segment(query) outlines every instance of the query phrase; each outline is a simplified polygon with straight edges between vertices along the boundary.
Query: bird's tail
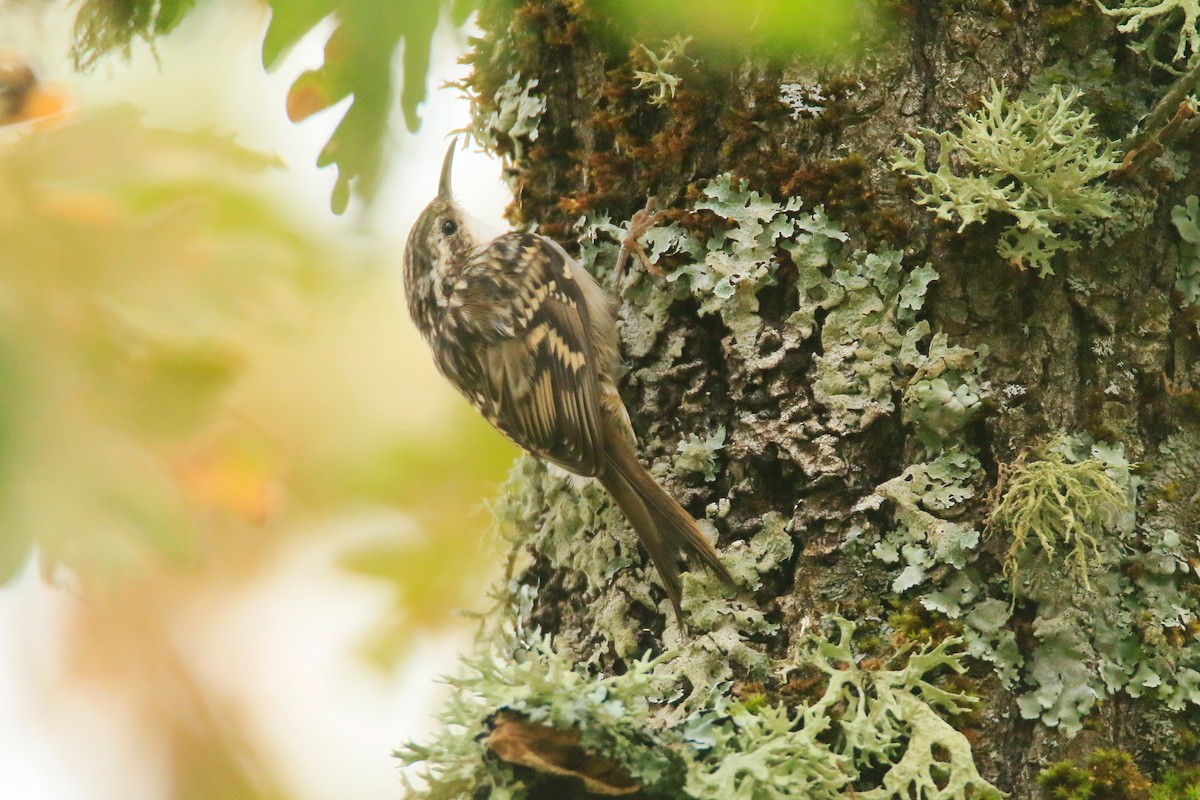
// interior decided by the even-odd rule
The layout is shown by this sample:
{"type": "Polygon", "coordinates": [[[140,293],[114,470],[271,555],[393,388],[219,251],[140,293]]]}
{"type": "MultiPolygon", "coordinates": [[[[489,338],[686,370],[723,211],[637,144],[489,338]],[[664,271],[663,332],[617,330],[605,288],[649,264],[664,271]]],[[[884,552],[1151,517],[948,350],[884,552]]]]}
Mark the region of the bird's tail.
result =
{"type": "Polygon", "coordinates": [[[695,521],[658,483],[637,460],[632,448],[610,448],[606,468],[600,479],[626,516],[659,573],[677,616],[682,625],[681,592],[679,560],[684,556],[693,566],[698,562],[729,584],[732,578],[712,546],[699,529],[695,521]]]}

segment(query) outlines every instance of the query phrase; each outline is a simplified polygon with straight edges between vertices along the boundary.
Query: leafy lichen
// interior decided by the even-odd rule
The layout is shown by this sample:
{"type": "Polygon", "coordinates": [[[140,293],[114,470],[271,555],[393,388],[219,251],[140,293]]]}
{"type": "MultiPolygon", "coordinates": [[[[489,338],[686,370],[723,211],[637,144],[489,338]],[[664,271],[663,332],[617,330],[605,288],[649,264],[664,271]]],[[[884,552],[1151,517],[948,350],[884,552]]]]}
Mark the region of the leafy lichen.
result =
{"type": "Polygon", "coordinates": [[[712,481],[716,477],[717,463],[717,453],[724,447],[726,439],[726,431],[724,426],[719,426],[716,430],[704,437],[693,434],[679,444],[673,465],[678,472],[702,473],[706,481],[712,481]]]}
{"type": "MultiPolygon", "coordinates": [[[[1073,735],[1099,703],[1117,694],[1156,700],[1172,712],[1200,704],[1200,595],[1194,590],[1200,558],[1200,540],[1193,534],[1200,524],[1195,498],[1200,496],[1200,439],[1182,433],[1163,443],[1138,482],[1119,445],[1106,445],[1081,436],[1064,435],[1025,458],[1026,467],[1050,457],[1037,481],[1027,483],[1021,504],[1053,518],[1026,533],[1026,546],[1015,552],[1020,572],[1006,576],[994,567],[992,548],[979,541],[978,531],[963,518],[977,499],[984,473],[971,455],[953,449],[880,485],[857,509],[865,513],[889,508],[893,527],[879,534],[865,521],[844,547],[887,567],[895,591],[914,596],[924,609],[960,623],[969,654],[992,664],[1003,683],[1016,693],[1020,714],[1073,735]],[[1081,524],[1082,560],[1076,560],[1075,537],[1063,542],[1063,525],[1081,524]],[[1050,559],[1037,536],[1053,530],[1050,559]],[[1074,561],[1076,569],[1063,569],[1064,560],[1074,561]],[[1089,589],[1079,571],[1085,568],[1089,589]]],[[[1033,515],[1017,515],[1033,526],[1033,515]]]]}
{"type": "Polygon", "coordinates": [[[1200,302],[1200,199],[1194,194],[1185,199],[1185,204],[1172,207],[1172,221],[1182,239],[1179,249],[1179,261],[1175,286],[1180,293],[1185,305],[1194,305],[1200,302]]]}
{"type": "Polygon", "coordinates": [[[915,152],[912,157],[898,154],[893,165],[929,188],[919,188],[918,202],[932,208],[940,219],[960,221],[959,231],[997,211],[1015,218],[1002,235],[996,252],[1022,269],[1033,266],[1043,277],[1053,273],[1051,261],[1055,253],[1076,249],[1081,245],[1070,235],[1088,221],[1112,217],[1116,195],[1097,181],[1119,166],[1115,145],[1096,137],[1091,111],[1078,108],[1079,91],[1073,89],[1065,95],[1057,84],[1034,100],[1008,99],[1005,89],[993,83],[979,110],[959,113],[959,132],[938,132],[923,128],[921,132],[933,137],[939,145],[936,171],[927,168],[925,145],[918,137],[904,136],[915,152]]]}
{"type": "Polygon", "coordinates": [[[517,800],[533,796],[537,782],[564,770],[514,765],[489,748],[487,734],[501,717],[520,719],[544,729],[569,732],[584,758],[614,763],[628,778],[626,788],[652,795],[739,800],[839,800],[849,795],[874,800],[903,796],[921,800],[1000,797],[1000,792],[977,773],[968,739],[945,719],[969,711],[975,699],[940,686],[939,673],[965,671],[954,638],[915,652],[897,653],[892,669],[864,661],[853,645],[855,625],[838,617],[834,636],[809,635],[795,652],[775,665],[781,679],[798,670],[815,676],[825,687],[812,701],[788,706],[765,699],[736,701],[721,692],[710,705],[682,716],[672,710],[672,701],[689,678],[679,668],[679,651],[633,660],[623,674],[605,677],[572,663],[545,636],[516,636],[510,619],[504,635],[482,638],[479,653],[463,659],[463,674],[450,680],[452,699],[439,717],[443,729],[427,744],[409,743],[396,754],[411,770],[420,767],[421,786],[409,785],[409,797],[431,800],[479,796],[517,800]]]}

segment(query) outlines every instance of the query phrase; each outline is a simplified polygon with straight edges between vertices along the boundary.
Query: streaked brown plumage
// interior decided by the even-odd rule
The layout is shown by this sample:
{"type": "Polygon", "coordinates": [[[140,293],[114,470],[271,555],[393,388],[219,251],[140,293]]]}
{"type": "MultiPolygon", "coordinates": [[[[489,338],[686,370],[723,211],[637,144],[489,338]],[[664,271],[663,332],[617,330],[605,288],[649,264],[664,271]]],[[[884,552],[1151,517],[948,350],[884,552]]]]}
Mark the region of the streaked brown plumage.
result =
{"type": "Polygon", "coordinates": [[[554,241],[531,233],[510,232],[487,242],[475,242],[451,193],[453,142],[444,159],[438,195],[421,214],[410,233],[405,252],[405,282],[409,312],[431,349],[438,368],[496,428],[522,448],[577,475],[598,478],[623,511],[656,566],[678,617],[682,620],[679,563],[681,556],[702,564],[728,582],[732,578],[692,518],[639,463],[628,415],[615,386],[619,361],[614,303],[592,277],[554,241]]]}

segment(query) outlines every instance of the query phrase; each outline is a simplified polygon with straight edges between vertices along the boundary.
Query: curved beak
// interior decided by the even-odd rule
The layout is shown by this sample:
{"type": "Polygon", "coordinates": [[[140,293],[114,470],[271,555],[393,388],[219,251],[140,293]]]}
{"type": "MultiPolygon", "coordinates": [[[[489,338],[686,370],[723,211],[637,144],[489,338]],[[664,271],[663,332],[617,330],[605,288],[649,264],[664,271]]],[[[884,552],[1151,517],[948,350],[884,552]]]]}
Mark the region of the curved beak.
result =
{"type": "Polygon", "coordinates": [[[438,194],[438,198],[449,202],[452,198],[452,167],[454,154],[457,143],[457,136],[451,142],[445,155],[442,167],[439,184],[438,194]]]}

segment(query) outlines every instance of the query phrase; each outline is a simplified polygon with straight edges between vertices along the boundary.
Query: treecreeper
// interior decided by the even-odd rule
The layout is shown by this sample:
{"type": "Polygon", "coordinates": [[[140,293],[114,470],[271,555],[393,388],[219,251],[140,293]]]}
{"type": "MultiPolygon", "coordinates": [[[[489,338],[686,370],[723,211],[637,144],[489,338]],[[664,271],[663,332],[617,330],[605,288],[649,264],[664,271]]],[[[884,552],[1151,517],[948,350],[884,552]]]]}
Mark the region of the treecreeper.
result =
{"type": "MultiPolygon", "coordinates": [[[[576,475],[598,479],[622,510],[657,570],[682,625],[680,561],[702,565],[730,584],[730,575],[690,514],[660,486],[638,459],[632,425],[617,388],[619,357],[615,301],[557,242],[534,233],[510,231],[487,241],[476,240],[450,190],[455,141],[444,158],[437,195],[419,216],[409,235],[404,255],[404,280],[410,316],[431,350],[437,368],[493,426],[521,448],[576,475]]],[[[621,246],[621,264],[638,234],[636,223],[621,246]]]]}

